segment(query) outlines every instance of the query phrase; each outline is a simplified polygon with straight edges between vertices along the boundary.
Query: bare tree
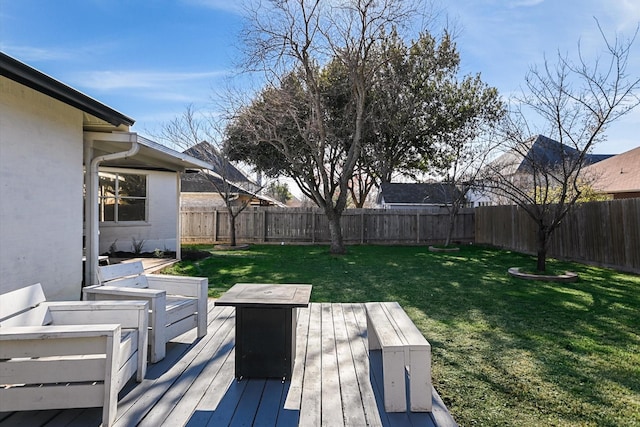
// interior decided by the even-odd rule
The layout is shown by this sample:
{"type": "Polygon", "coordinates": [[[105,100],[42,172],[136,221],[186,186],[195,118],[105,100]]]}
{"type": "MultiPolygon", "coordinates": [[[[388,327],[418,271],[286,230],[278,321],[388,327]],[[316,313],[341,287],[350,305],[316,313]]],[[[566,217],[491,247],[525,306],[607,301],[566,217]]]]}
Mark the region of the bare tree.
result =
{"type": "MultiPolygon", "coordinates": [[[[300,137],[292,141],[280,137],[276,132],[260,137],[260,143],[270,145],[287,161],[288,167],[286,173],[296,181],[303,194],[312,199],[327,215],[331,238],[331,252],[337,254],[345,253],[341,227],[341,216],[347,204],[350,183],[356,163],[361,151],[365,114],[365,104],[371,73],[377,68],[373,63],[372,47],[391,27],[408,22],[414,10],[410,1],[390,0],[344,0],[338,1],[304,0],[273,0],[265,3],[252,3],[248,12],[248,26],[244,34],[244,40],[247,51],[246,69],[262,71],[270,82],[270,88],[282,88],[282,78],[297,73],[303,86],[293,104],[288,106],[286,97],[280,97],[281,110],[291,117],[300,137]],[[347,140],[337,139],[327,118],[327,107],[323,93],[322,68],[332,60],[337,60],[348,73],[348,105],[352,110],[352,131],[347,140]],[[300,114],[300,100],[303,104],[305,114],[300,114]],[[300,153],[306,153],[302,162],[300,153]]],[[[247,113],[245,108],[238,113],[247,113]]]]}
{"type": "Polygon", "coordinates": [[[189,105],[181,115],[166,123],[162,127],[158,138],[180,148],[187,154],[212,164],[212,170],[199,172],[199,177],[205,180],[212,190],[217,193],[223,201],[228,213],[228,224],[230,232],[230,246],[237,246],[236,231],[236,220],[239,214],[247,208],[255,195],[260,192],[262,186],[244,181],[239,181],[244,177],[231,163],[224,142],[224,125],[222,119],[212,115],[200,115],[193,106],[189,105]],[[243,193],[247,194],[245,198],[239,196],[243,193]]]}
{"type": "Polygon", "coordinates": [[[448,228],[445,243],[445,247],[451,243],[456,220],[461,209],[470,203],[469,194],[474,189],[476,182],[488,160],[496,148],[492,141],[477,136],[472,139],[461,139],[445,144],[440,143],[436,144],[439,152],[432,157],[438,162],[432,162],[427,170],[436,175],[440,178],[440,190],[448,216],[448,228]]]}
{"type": "Polygon", "coordinates": [[[430,137],[432,154],[423,156],[417,166],[419,171],[435,176],[441,180],[440,190],[446,203],[444,205],[448,213],[449,224],[445,246],[450,244],[457,216],[460,210],[467,202],[467,195],[476,179],[495,147],[490,138],[498,122],[504,117],[505,109],[496,89],[488,86],[478,76],[466,76],[460,83],[455,78],[441,86],[448,96],[443,96],[441,105],[446,105],[446,114],[440,114],[438,121],[443,121],[430,137]]]}
{"type": "Polygon", "coordinates": [[[640,77],[628,74],[628,64],[637,30],[632,38],[608,40],[598,25],[604,44],[602,55],[591,62],[585,58],[578,42],[578,59],[574,61],[558,52],[556,64],[545,61],[543,69],[532,68],[526,77],[526,92],[511,101],[511,110],[501,127],[501,137],[506,154],[486,168],[483,180],[484,187],[501,197],[506,197],[525,211],[537,223],[537,270],[545,271],[549,238],[581,195],[582,177],[581,171],[588,162],[593,147],[604,140],[607,126],[636,107],[640,102],[637,92],[640,85],[640,77]],[[535,134],[547,135],[558,143],[553,144],[543,138],[543,144],[533,144],[540,139],[535,134]],[[543,131],[536,131],[539,127],[540,122],[543,131]]]}

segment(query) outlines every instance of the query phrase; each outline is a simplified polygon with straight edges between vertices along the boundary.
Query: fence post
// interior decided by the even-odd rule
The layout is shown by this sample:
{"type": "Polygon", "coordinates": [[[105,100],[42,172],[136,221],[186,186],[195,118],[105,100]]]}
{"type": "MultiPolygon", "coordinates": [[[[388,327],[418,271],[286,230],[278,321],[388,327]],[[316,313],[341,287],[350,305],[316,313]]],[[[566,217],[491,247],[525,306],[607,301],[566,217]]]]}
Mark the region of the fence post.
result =
{"type": "Polygon", "coordinates": [[[213,235],[214,243],[217,243],[218,241],[217,234],[218,236],[218,210],[216,209],[214,210],[213,223],[213,235]]]}
{"type": "Polygon", "coordinates": [[[258,237],[256,234],[256,222],[255,215],[256,217],[256,212],[255,208],[252,208],[251,217],[251,233],[250,238],[248,232],[247,235],[250,239],[254,242],[258,241],[258,237]]]}
{"type": "Polygon", "coordinates": [[[266,242],[267,238],[267,210],[265,209],[263,210],[262,211],[262,226],[263,230],[262,233],[262,241],[263,243],[266,242]]]}

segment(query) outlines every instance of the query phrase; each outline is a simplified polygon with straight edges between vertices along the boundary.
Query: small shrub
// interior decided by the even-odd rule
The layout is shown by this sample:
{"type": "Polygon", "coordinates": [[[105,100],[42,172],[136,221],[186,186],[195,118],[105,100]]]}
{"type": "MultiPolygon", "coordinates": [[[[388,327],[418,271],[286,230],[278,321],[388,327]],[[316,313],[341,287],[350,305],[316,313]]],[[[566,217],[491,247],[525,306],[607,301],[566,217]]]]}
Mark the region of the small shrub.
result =
{"type": "Polygon", "coordinates": [[[109,247],[108,251],[109,255],[113,256],[117,251],[117,245],[116,247],[117,242],[117,238],[109,247]]]}
{"type": "Polygon", "coordinates": [[[138,240],[134,237],[132,237],[132,249],[134,254],[139,255],[142,253],[142,250],[144,246],[145,240],[143,239],[138,240]]]}

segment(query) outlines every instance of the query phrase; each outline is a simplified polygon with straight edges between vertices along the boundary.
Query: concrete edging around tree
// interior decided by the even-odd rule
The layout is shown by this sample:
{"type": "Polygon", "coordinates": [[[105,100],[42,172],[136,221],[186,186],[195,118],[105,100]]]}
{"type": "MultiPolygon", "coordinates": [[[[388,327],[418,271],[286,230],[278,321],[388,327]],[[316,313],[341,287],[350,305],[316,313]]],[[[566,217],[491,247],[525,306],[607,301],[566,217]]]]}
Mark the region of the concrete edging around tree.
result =
{"type": "Polygon", "coordinates": [[[239,244],[234,246],[227,244],[219,244],[214,246],[214,250],[219,251],[225,251],[242,250],[246,250],[250,248],[250,244],[239,244]]]}
{"type": "Polygon", "coordinates": [[[460,250],[460,248],[458,247],[443,247],[433,246],[429,246],[428,249],[429,251],[434,252],[456,252],[460,250]]]}
{"type": "Polygon", "coordinates": [[[557,275],[535,274],[528,273],[524,273],[520,272],[520,268],[516,267],[508,268],[508,273],[513,276],[518,278],[530,280],[537,280],[555,282],[573,282],[577,281],[579,277],[576,273],[567,271],[563,274],[557,275]]]}

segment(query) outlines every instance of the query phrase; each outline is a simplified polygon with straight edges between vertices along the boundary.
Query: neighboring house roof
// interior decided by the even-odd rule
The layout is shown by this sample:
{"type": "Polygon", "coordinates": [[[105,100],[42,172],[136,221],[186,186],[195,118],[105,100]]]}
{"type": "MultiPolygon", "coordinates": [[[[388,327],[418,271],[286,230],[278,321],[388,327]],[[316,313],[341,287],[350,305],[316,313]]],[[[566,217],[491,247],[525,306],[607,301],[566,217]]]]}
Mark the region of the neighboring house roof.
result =
{"type": "Polygon", "coordinates": [[[228,161],[218,154],[217,149],[205,140],[184,151],[185,154],[201,159],[209,164],[209,170],[196,173],[183,173],[181,177],[181,191],[187,193],[217,193],[219,188],[223,191],[227,191],[223,184],[225,181],[229,185],[228,189],[231,193],[247,195],[254,197],[270,204],[281,206],[285,205],[269,197],[257,193],[255,189],[257,186],[239,170],[228,161]]]}
{"type": "MultiPolygon", "coordinates": [[[[225,191],[224,182],[222,178],[213,172],[201,171],[197,173],[183,173],[181,176],[181,192],[186,193],[218,193],[218,189],[225,191]]],[[[262,195],[248,190],[227,181],[229,187],[228,189],[231,194],[242,194],[260,200],[262,204],[276,205],[284,208],[286,205],[268,196],[262,195]]]]}
{"type": "Polygon", "coordinates": [[[640,146],[626,152],[616,155],[584,169],[585,176],[595,179],[593,187],[605,193],[640,192],[640,146]]]}
{"type": "Polygon", "coordinates": [[[116,126],[124,125],[129,126],[133,125],[135,121],[131,118],[80,92],[53,78],[33,68],[0,51],[0,75],[24,85],[98,118],[116,126]]]}
{"type": "Polygon", "coordinates": [[[211,165],[211,170],[220,176],[231,182],[240,183],[251,182],[246,176],[228,161],[218,154],[216,148],[206,141],[202,141],[186,150],[183,153],[207,162],[211,165]]]}
{"type": "Polygon", "coordinates": [[[377,203],[405,205],[445,205],[451,203],[451,196],[454,191],[459,193],[459,189],[453,189],[450,184],[434,183],[382,183],[377,203]]]}
{"type": "MultiPolygon", "coordinates": [[[[497,166],[505,173],[509,175],[514,174],[530,174],[533,170],[532,165],[532,161],[539,166],[553,166],[562,164],[564,158],[575,156],[579,154],[578,150],[542,135],[538,135],[529,141],[530,146],[524,155],[520,152],[523,150],[510,150],[491,162],[493,169],[497,166]]],[[[611,155],[593,154],[586,154],[585,159],[586,165],[594,164],[611,157],[611,155]]]]}
{"type": "MultiPolygon", "coordinates": [[[[222,185],[224,181],[218,175],[202,172],[197,173],[190,173],[182,174],[181,179],[181,191],[184,192],[213,193],[217,192],[217,188],[223,188],[222,185]]],[[[233,184],[229,183],[230,189],[233,193],[237,193],[250,195],[251,193],[233,184]]]]}

